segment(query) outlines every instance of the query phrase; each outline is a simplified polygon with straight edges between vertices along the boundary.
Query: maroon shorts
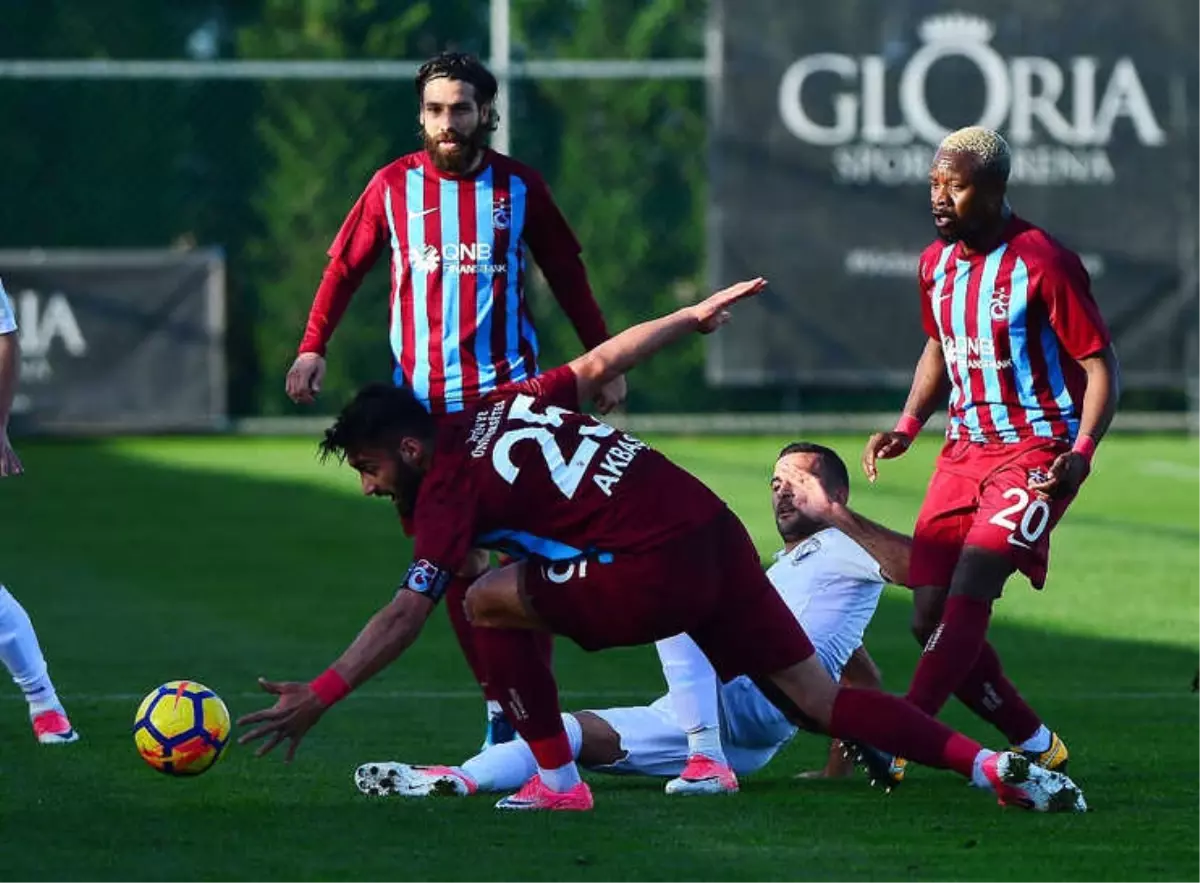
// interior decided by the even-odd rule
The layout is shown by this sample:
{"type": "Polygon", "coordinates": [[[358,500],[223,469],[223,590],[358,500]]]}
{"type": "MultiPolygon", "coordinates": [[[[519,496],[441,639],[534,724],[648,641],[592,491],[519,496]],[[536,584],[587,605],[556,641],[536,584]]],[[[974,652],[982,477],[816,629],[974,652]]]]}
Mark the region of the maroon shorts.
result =
{"type": "Polygon", "coordinates": [[[593,556],[570,564],[528,560],[524,572],[523,593],[537,614],[557,633],[570,638],[587,650],[646,644],[684,632],[690,635],[711,661],[722,681],[741,675],[763,676],[786,668],[814,654],[812,644],[763,571],[757,552],[742,523],[727,509],[709,524],[645,552],[593,556]]]}
{"type": "Polygon", "coordinates": [[[1036,438],[1013,444],[972,442],[961,440],[947,442],[939,457],[914,529],[909,578],[910,585],[948,587],[964,546],[980,547],[1006,556],[1039,590],[1044,585],[1049,561],[1050,534],[1074,498],[1047,500],[1028,490],[1027,483],[1034,473],[1048,470],[1057,457],[1069,449],[1065,442],[1036,438]]]}

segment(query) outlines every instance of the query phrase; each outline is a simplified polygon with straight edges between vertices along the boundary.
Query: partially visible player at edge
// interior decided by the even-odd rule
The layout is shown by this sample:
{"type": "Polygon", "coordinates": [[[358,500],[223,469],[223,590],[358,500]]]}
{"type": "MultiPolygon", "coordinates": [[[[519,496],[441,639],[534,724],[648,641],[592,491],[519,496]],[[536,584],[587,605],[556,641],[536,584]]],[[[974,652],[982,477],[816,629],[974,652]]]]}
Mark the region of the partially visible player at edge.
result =
{"type": "MultiPolygon", "coordinates": [[[[454,413],[500,385],[537,375],[538,340],[525,297],[525,246],[533,254],[555,298],[572,323],[586,351],[609,338],[605,322],[590,289],[578,242],[537,171],[487,147],[487,137],[497,126],[495,77],[475,57],[445,52],[423,64],[415,79],[424,148],[395,160],[376,173],[348,215],[329,250],[330,259],[312,305],[296,359],[286,378],[286,392],[296,403],[311,403],[320,389],[325,370],[325,348],[352,297],[386,246],[391,251],[390,339],[396,385],[407,387],[435,414],[454,413]]],[[[470,572],[451,587],[447,609],[463,652],[489,703],[487,744],[512,737],[474,651],[477,638],[460,611],[470,572]]],[[[604,414],[625,400],[625,380],[618,376],[598,393],[594,404],[604,414]]],[[[545,654],[551,653],[548,637],[520,633],[510,639],[538,643],[545,654]]],[[[493,633],[483,639],[504,640],[493,633]]]]}
{"type": "MultiPolygon", "coordinates": [[[[388,496],[416,521],[415,559],[394,599],[378,611],[336,662],[310,683],[259,681],[276,705],[240,718],[242,744],[264,738],[258,756],[288,739],[287,760],[327,708],[398,658],[415,640],[449,580],[476,546],[524,553],[524,558],[474,581],[466,596],[467,615],[480,628],[521,628],[565,634],[586,650],[644,644],[684,632],[694,639],[723,682],[746,673],[794,723],[958,773],[997,792],[1000,802],[1043,811],[1084,811],[1083,793],[1065,775],[1044,770],[1015,752],[996,754],[929,717],[901,698],[870,690],[839,688],[821,665],[809,639],[763,571],[753,542],[734,514],[701,482],[638,440],[577,411],[601,386],[687,334],[712,332],[728,319],[728,306],[763,289],[764,279],[733,285],[699,304],[633,327],[570,363],[529,381],[502,388],[462,414],[434,420],[406,390],[372,384],[347,405],[321,444],[325,454],[344,458],[359,472],[364,494],[388,496]]],[[[580,778],[562,722],[553,671],[538,654],[484,643],[486,668],[505,700],[505,710],[537,760],[538,772],[519,791],[496,804],[505,810],[586,810],[592,807],[591,789],[580,778]]]]}
{"type": "MultiPolygon", "coordinates": [[[[48,667],[28,614],[12,594],[0,583],[0,658],[17,686],[21,689],[27,702],[34,735],[41,744],[61,744],[75,742],[79,737],[69,720],[48,674],[48,667]]],[[[23,467],[8,438],[8,424],[15,395],[20,365],[20,351],[15,314],[2,284],[0,284],[0,478],[22,475],[23,467]]]]}
{"type": "Polygon", "coordinates": [[[1011,161],[1008,143],[995,131],[973,126],[947,135],[936,152],[930,169],[931,209],[939,238],[922,253],[919,266],[922,320],[928,337],[902,416],[892,431],[871,436],[861,462],[870,481],[877,479],[877,460],[901,456],[949,392],[949,427],[914,532],[910,579],[914,592],[914,633],[924,648],[907,695],[924,712],[936,716],[952,693],[1031,759],[1050,769],[1064,769],[1069,755],[1064,744],[1031,709],[1004,674],[997,653],[985,637],[993,605],[1010,575],[1019,569],[1041,590],[1048,568],[1050,535],[1089,473],[1094,452],[1113,419],[1119,394],[1119,369],[1108,330],[1091,293],[1089,277],[1078,256],[1041,229],[1014,215],[1005,196],[1011,161]]]}

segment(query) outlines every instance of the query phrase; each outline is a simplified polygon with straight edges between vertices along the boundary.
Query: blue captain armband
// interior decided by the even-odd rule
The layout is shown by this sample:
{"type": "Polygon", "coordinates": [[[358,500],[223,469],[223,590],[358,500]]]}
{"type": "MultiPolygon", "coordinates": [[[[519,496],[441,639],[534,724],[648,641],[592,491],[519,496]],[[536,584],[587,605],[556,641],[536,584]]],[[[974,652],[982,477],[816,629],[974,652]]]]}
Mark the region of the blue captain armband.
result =
{"type": "Polygon", "coordinates": [[[442,569],[425,559],[420,559],[412,563],[401,586],[402,589],[408,589],[429,598],[434,604],[438,603],[446,592],[452,577],[452,573],[442,569]]]}

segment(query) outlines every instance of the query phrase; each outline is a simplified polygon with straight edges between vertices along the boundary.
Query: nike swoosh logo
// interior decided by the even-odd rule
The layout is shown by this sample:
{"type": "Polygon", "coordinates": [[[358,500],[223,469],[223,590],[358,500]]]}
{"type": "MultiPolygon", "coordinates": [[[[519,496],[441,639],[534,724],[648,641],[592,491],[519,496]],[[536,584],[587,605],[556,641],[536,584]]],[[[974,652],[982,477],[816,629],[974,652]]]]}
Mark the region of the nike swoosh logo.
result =
{"type": "Polygon", "coordinates": [[[430,213],[437,211],[437,207],[418,212],[409,211],[407,214],[409,220],[411,220],[422,217],[430,213]]]}

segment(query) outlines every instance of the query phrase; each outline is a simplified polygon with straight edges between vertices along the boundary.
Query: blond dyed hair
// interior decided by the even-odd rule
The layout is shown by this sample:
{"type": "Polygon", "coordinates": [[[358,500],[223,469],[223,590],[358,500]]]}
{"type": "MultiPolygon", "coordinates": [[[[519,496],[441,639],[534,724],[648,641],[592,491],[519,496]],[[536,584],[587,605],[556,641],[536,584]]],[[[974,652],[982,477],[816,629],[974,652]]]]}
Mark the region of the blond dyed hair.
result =
{"type": "Polygon", "coordinates": [[[1011,169],[1011,152],[1008,143],[998,132],[979,126],[970,126],[953,131],[943,139],[938,148],[939,152],[963,153],[972,156],[976,161],[980,170],[995,177],[1007,183],[1011,169]]]}

